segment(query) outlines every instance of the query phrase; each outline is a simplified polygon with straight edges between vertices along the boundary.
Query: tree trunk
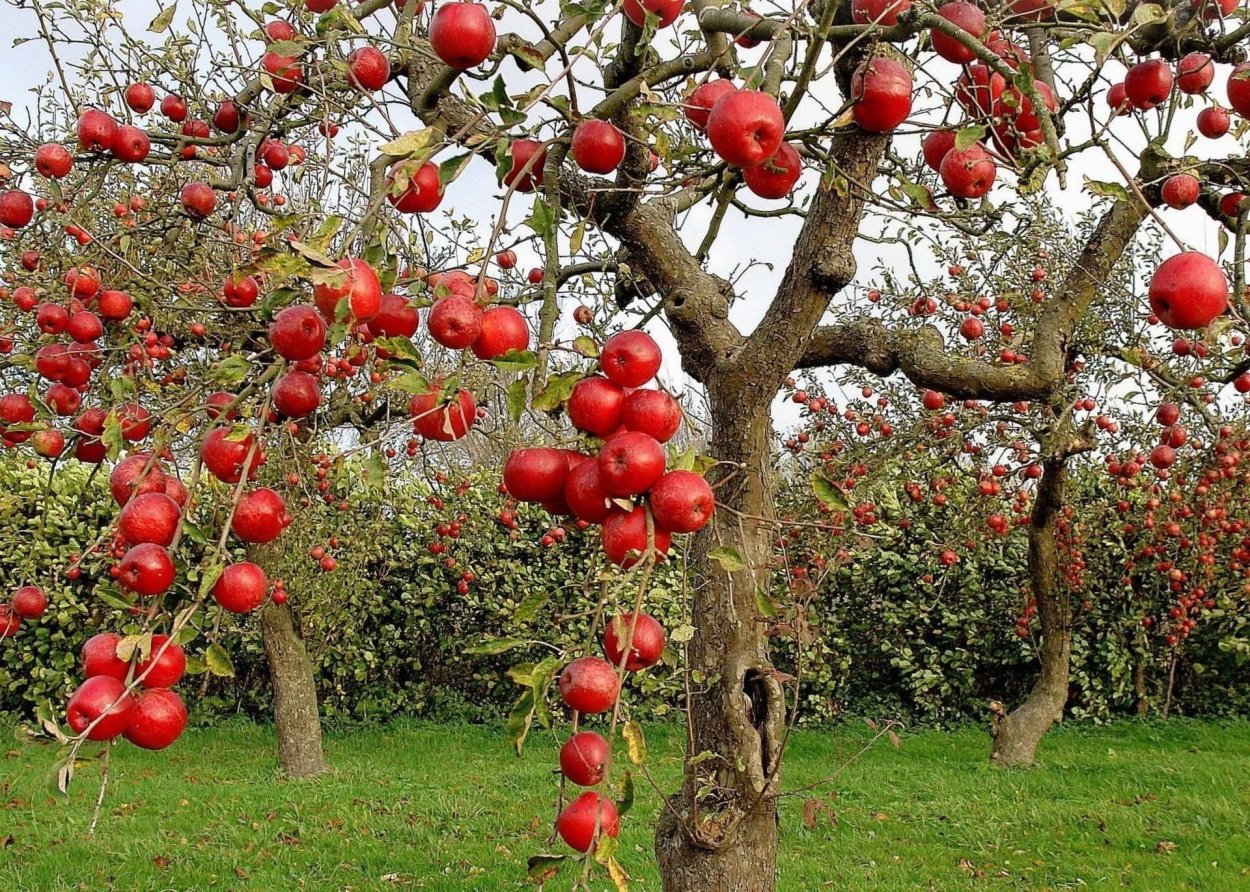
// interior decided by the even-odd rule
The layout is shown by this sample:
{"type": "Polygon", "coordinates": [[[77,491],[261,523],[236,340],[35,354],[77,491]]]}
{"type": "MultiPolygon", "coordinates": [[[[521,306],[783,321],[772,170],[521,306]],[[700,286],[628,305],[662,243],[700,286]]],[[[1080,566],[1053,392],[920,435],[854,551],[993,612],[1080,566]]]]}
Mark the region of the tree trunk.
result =
{"type": "Polygon", "coordinates": [[[655,848],[665,892],[771,892],[775,889],[778,834],[775,800],[786,711],[784,693],[768,659],[763,625],[759,619],[756,590],[768,591],[773,509],[771,434],[766,387],[735,382],[709,386],[712,423],[711,455],[723,463],[716,484],[719,507],[712,523],[693,544],[692,612],[699,619],[688,652],[692,673],[691,738],[682,788],[671,798],[657,828],[655,848]],[[746,569],[729,572],[707,554],[715,547],[733,547],[741,556],[746,569]],[[711,753],[693,762],[690,757],[711,753]]]}
{"type": "Polygon", "coordinates": [[[1033,765],[1040,740],[1053,724],[1061,719],[1068,695],[1071,645],[1070,612],[1067,597],[1061,589],[1056,528],[1064,503],[1068,469],[1068,453],[1062,448],[1057,455],[1043,461],[1043,474],[1030,520],[1028,567],[1041,625],[1040,674],[1026,701],[994,725],[991,761],[1002,766],[1026,766],[1033,765]]]}
{"type": "Polygon", "coordinates": [[[303,642],[293,625],[291,609],[287,606],[270,603],[261,611],[261,624],[265,649],[273,691],[275,724],[280,768],[290,777],[310,777],[328,771],[322,748],[322,738],[314,671],[303,642]]]}

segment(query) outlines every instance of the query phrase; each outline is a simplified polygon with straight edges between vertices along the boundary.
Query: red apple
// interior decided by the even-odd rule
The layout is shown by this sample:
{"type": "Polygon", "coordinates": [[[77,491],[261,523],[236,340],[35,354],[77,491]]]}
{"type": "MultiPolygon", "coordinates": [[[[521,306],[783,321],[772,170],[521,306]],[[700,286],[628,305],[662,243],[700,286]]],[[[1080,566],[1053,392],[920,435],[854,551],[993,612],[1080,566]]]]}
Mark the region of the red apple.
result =
{"type": "Polygon", "coordinates": [[[781,145],[785,130],[785,120],[779,104],[769,94],[750,90],[736,90],[721,97],[713,107],[708,119],[707,134],[713,149],[726,163],[745,168],[757,166],[773,156],[781,145]]]}
{"type": "Polygon", "coordinates": [[[897,24],[899,15],[911,8],[912,4],[911,0],[852,0],[851,9],[853,20],[859,24],[878,24],[884,26],[892,26],[897,24]]]}
{"type": "Polygon", "coordinates": [[[390,78],[390,64],[386,54],[372,46],[364,46],[353,51],[348,57],[348,79],[352,86],[365,91],[375,91],[383,88],[390,78]]]}
{"type": "Polygon", "coordinates": [[[301,86],[303,82],[303,69],[296,56],[280,54],[273,52],[266,52],[261,59],[261,66],[270,77],[274,90],[281,94],[290,94],[296,92],[301,86]]]}
{"type": "MultiPolygon", "coordinates": [[[[957,0],[954,2],[948,2],[937,8],[937,15],[945,19],[975,38],[982,39],[987,29],[985,13],[974,4],[957,0]]],[[[937,54],[948,61],[960,64],[966,64],[976,59],[976,54],[945,33],[934,28],[929,31],[932,47],[937,54]]]]}
{"type": "Polygon", "coordinates": [[[683,0],[624,0],[622,8],[627,18],[635,25],[640,28],[645,27],[648,14],[657,17],[657,27],[666,27],[670,25],[676,20],[682,9],[683,0]]]}
{"type": "Polygon", "coordinates": [[[481,334],[483,329],[483,311],[472,298],[454,294],[436,301],[430,311],[427,321],[427,329],[434,340],[443,346],[455,350],[460,350],[471,346],[481,334]]]}
{"type": "Polygon", "coordinates": [[[242,541],[255,544],[263,544],[276,539],[290,522],[284,500],[275,490],[266,487],[262,487],[244,494],[238,503],[231,524],[231,530],[242,541]]]}
{"type": "Polygon", "coordinates": [[[126,105],[133,111],[139,114],[147,113],[153,106],[155,102],[155,93],[152,87],[146,83],[138,82],[128,85],[123,94],[126,105]]]}
{"type": "Polygon", "coordinates": [[[82,151],[109,151],[112,147],[113,141],[118,129],[118,122],[107,113],[97,109],[88,109],[80,115],[76,125],[76,131],[79,147],[82,151]]]}
{"type": "Polygon", "coordinates": [[[682,105],[682,111],[690,122],[700,131],[706,130],[711,110],[719,99],[738,90],[732,81],[728,79],[708,80],[693,90],[682,105]]]}
{"type": "Polygon", "coordinates": [[[543,184],[543,170],[546,158],[546,150],[543,144],[531,139],[521,139],[512,141],[510,148],[512,163],[510,169],[503,179],[504,186],[527,194],[543,184]]]}
{"type": "Polygon", "coordinates": [[[579,852],[588,852],[595,844],[597,827],[600,834],[615,838],[619,832],[619,814],[614,804],[605,797],[594,791],[586,791],[565,808],[557,818],[556,828],[560,836],[570,847],[579,852]]]}
{"type": "Polygon", "coordinates": [[[1187,174],[1179,174],[1170,177],[1164,182],[1161,188],[1161,196],[1164,202],[1172,208],[1181,209],[1188,207],[1196,202],[1200,193],[1200,182],[1194,177],[1187,174]]]}
{"type": "Polygon", "coordinates": [[[82,647],[81,656],[84,677],[108,676],[118,680],[124,680],[129,670],[129,663],[119,658],[115,652],[122,637],[114,633],[98,633],[87,640],[82,647]]]}
{"type": "Polygon", "coordinates": [[[701,475],[687,470],[673,470],[662,475],[652,487],[649,499],[655,523],[666,531],[674,533],[690,533],[703,528],[711,519],[715,506],[715,498],[711,487],[701,475]]]}
{"type": "Polygon", "coordinates": [[[452,441],[465,436],[473,424],[476,416],[476,403],[470,391],[461,388],[456,394],[444,395],[441,391],[441,382],[432,382],[431,390],[414,396],[409,404],[409,412],[413,418],[414,430],[426,439],[440,441],[452,441]]]}
{"type": "Polygon", "coordinates": [[[269,332],[270,341],[275,351],[289,361],[305,360],[317,355],[324,345],[327,331],[323,317],[314,307],[307,305],[295,305],[286,308],[277,313],[270,325],[269,332]]]}
{"type": "Polygon", "coordinates": [[[346,272],[331,283],[319,283],[314,288],[314,302],[326,320],[335,320],[339,302],[345,298],[348,317],[358,322],[367,322],[380,312],[382,293],[381,284],[373,268],[361,258],[343,257],[335,265],[346,272]]]}
{"type": "Polygon", "coordinates": [[[616,334],[607,339],[600,353],[600,365],[607,378],[622,387],[638,387],[650,380],[658,373],[662,359],[661,352],[654,339],[641,330],[627,330],[616,334]]]}
{"type": "Polygon", "coordinates": [[[155,596],[165,593],[175,580],[175,568],[171,557],[165,547],[152,543],[143,543],[134,546],[127,551],[120,563],[119,584],[124,588],[145,596],[155,596]]]}
{"type": "Polygon", "coordinates": [[[671,439],[680,427],[682,420],[681,408],[673,398],[664,392],[652,389],[636,389],[626,397],[622,420],[625,429],[649,434],[662,444],[671,439]]]}
{"type": "Polygon", "coordinates": [[[582,170],[590,173],[607,174],[615,170],[624,159],[626,148],[624,136],[615,126],[606,121],[589,119],[579,124],[573,135],[571,146],[571,153],[575,162],[582,170]]]}
{"type": "Polygon", "coordinates": [[[254,563],[248,562],[240,562],[225,567],[212,589],[213,598],[225,609],[235,613],[248,613],[258,608],[264,603],[268,590],[268,581],[262,568],[254,563]]]}
{"type": "Polygon", "coordinates": [[[181,519],[181,510],[174,500],[162,491],[145,493],[132,497],[121,510],[118,520],[118,532],[130,544],[152,543],[164,547],[169,546],[176,535],[181,519]]]}
{"type": "Polygon", "coordinates": [[[569,471],[569,461],[567,455],[561,450],[548,447],[533,447],[513,451],[506,460],[503,471],[503,482],[509,494],[520,501],[541,502],[559,498],[563,494],[566,477],[569,471]]]}
{"type": "Polygon", "coordinates": [[[409,163],[398,165],[392,169],[389,179],[394,184],[398,174],[406,175],[407,181],[402,190],[397,192],[398,186],[393,184],[387,191],[388,201],[401,213],[428,213],[437,209],[443,198],[443,189],[440,181],[438,165],[428,161],[416,167],[409,163]]]}
{"type": "Polygon", "coordinates": [[[0,224],[14,229],[20,229],[29,224],[33,218],[35,210],[34,202],[31,196],[22,190],[15,189],[0,192],[0,224]]]}
{"type": "Polygon", "coordinates": [[[1163,262],[1154,273],[1149,289],[1149,300],[1153,312],[1164,324],[1176,329],[1200,329],[1206,327],[1227,309],[1229,286],[1227,278],[1219,265],[1205,254],[1190,251],[1178,254],[1163,262]]]}
{"type": "Polygon", "coordinates": [[[272,391],[272,403],[275,410],[284,417],[294,419],[302,419],[315,412],[321,403],[321,392],[317,377],[302,371],[294,370],[285,373],[276,382],[272,391]]]}
{"type": "Polygon", "coordinates": [[[945,130],[933,130],[922,140],[922,152],[926,165],[936,172],[940,170],[941,162],[950,151],[954,148],[957,135],[955,131],[945,130]]]}
{"type": "Polygon", "coordinates": [[[619,692],[619,684],[615,667],[600,658],[587,656],[572,661],[563,668],[559,675],[558,686],[562,700],[569,708],[584,714],[596,714],[606,712],[613,707],[619,692]]]}
{"type": "Polygon", "coordinates": [[[1195,94],[1204,92],[1212,83],[1214,76],[1214,64],[1210,56],[1204,53],[1192,52],[1183,57],[1177,64],[1175,82],[1178,89],[1182,92],[1188,94],[1195,94]]]}
{"type": "Polygon", "coordinates": [[[141,129],[127,125],[119,126],[111,150],[115,158],[124,163],[139,163],[145,160],[150,152],[150,141],[148,135],[141,129]]]}
{"type": "Polygon", "coordinates": [[[438,5],[430,24],[428,34],[431,46],[437,56],[450,68],[465,69],[477,66],[487,59],[495,47],[496,31],[488,9],[482,4],[452,0],[438,5]]]}
{"type": "Polygon", "coordinates": [[[526,351],[529,346],[529,330],[524,316],[512,306],[495,306],[484,311],[481,316],[481,332],[472,345],[472,352],[480,359],[489,360],[502,357],[512,351],[526,351]]]}
{"type": "Polygon", "coordinates": [[[1196,116],[1196,127],[1200,134],[1209,139],[1217,139],[1223,136],[1230,130],[1231,120],[1228,112],[1221,108],[1213,106],[1205,108],[1196,116]]]}
{"type": "Polygon", "coordinates": [[[562,773],[570,782],[583,786],[596,786],[605,779],[607,763],[610,755],[610,748],[606,740],[600,735],[591,731],[584,731],[573,735],[560,749],[559,760],[562,773]]]}
{"type": "Polygon", "coordinates": [[[125,690],[125,685],[116,678],[102,675],[89,678],[80,685],[71,696],[66,707],[67,722],[75,734],[81,734],[90,728],[86,739],[97,741],[111,740],[122,734],[127,728],[134,710],[134,700],[125,690]]]}
{"type": "Polygon", "coordinates": [[[910,115],[912,99],[912,80],[908,70],[894,60],[878,57],[862,62],[852,76],[850,90],[854,120],[861,129],[875,133],[892,132],[910,115]]]}
{"type": "Polygon", "coordinates": [[[146,689],[174,687],[182,678],[186,668],[186,657],[182,647],[170,641],[169,636],[161,634],[154,634],[151,639],[151,644],[148,659],[138,662],[135,668],[134,678],[146,689]]]}
{"type": "Polygon", "coordinates": [[[578,519],[590,523],[602,523],[608,516],[611,509],[610,496],[604,487],[597,461],[587,460],[570,467],[565,480],[563,494],[565,504],[578,519]]]}
{"type": "Polygon", "coordinates": [[[952,195],[967,199],[979,198],[987,194],[995,181],[996,167],[993,160],[982,146],[975,144],[963,152],[953,149],[947,153],[942,162],[940,170],[941,179],[952,195]]]}
{"type": "Polygon", "coordinates": [[[48,603],[47,597],[41,588],[31,585],[20,587],[14,591],[11,597],[11,606],[13,613],[24,619],[34,620],[40,618],[46,610],[48,603]]]}
{"type": "Polygon", "coordinates": [[[650,489],[664,472],[666,460],[663,447],[653,437],[639,432],[627,431],[613,435],[607,440],[599,453],[598,462],[604,485],[609,493],[617,497],[627,497],[643,493],[650,489]]]}
{"type": "Polygon", "coordinates": [[[387,294],[383,296],[380,312],[366,324],[368,329],[375,337],[390,337],[411,338],[416,332],[419,326],[419,314],[415,307],[411,306],[405,297],[395,294],[387,294]]]}
{"type": "MultiPolygon", "coordinates": [[[[641,505],[629,511],[613,508],[603,522],[601,533],[601,544],[608,559],[613,563],[624,568],[632,567],[647,551],[647,511],[641,505]]],[[[658,559],[662,560],[671,543],[671,534],[656,525],[654,529],[654,545],[658,559]]]]}
{"type": "Polygon", "coordinates": [[[189,216],[198,219],[203,219],[212,213],[216,205],[216,198],[212,189],[207,183],[197,181],[186,184],[181,190],[180,197],[182,206],[189,216]]]}
{"type": "Polygon", "coordinates": [[[1125,78],[1124,85],[1126,97],[1133,107],[1139,110],[1149,110],[1167,100],[1171,93],[1173,85],[1173,73],[1165,60],[1154,59],[1141,62],[1131,67],[1125,78]]]}
{"type": "Polygon", "coordinates": [[[58,143],[46,143],[39,146],[34,155],[34,161],[36,169],[42,176],[53,179],[61,179],[68,175],[72,167],[72,156],[68,149],[58,143]]]}
{"type": "Polygon", "coordinates": [[[141,692],[137,695],[132,713],[124,732],[125,738],[133,744],[146,750],[160,750],[169,746],[178,739],[187,725],[188,714],[184,703],[176,693],[163,687],[141,692]]]}
{"type": "Polygon", "coordinates": [[[603,645],[605,656],[612,666],[619,667],[625,655],[625,645],[630,639],[631,626],[633,629],[633,636],[625,669],[631,672],[637,672],[655,665],[661,658],[666,640],[665,632],[661,624],[648,614],[640,613],[634,628],[634,613],[619,614],[608,622],[604,630],[603,645]]]}
{"type": "Polygon", "coordinates": [[[743,178],[748,188],[759,197],[767,199],[783,199],[790,195],[802,172],[802,164],[800,156],[793,144],[783,141],[777,152],[761,165],[743,170],[743,178]]]}

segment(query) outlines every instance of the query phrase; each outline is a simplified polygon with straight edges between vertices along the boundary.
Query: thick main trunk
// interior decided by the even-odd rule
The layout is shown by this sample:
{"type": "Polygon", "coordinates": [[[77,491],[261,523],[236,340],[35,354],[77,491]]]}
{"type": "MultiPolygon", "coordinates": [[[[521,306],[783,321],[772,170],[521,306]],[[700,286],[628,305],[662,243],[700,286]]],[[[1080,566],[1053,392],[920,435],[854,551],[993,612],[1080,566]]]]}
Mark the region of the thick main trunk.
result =
{"type": "Polygon", "coordinates": [[[321,728],[314,671],[303,642],[294,626],[289,606],[270,603],[261,611],[261,625],[274,699],[274,716],[280,767],[290,777],[311,777],[329,770],[323,753],[321,728]]]}
{"type": "Polygon", "coordinates": [[[689,646],[690,668],[706,680],[692,685],[691,741],[681,790],[672,797],[657,828],[656,850],[665,892],[772,892],[775,888],[778,831],[774,795],[778,781],[785,714],[784,694],[767,657],[765,635],[758,613],[756,589],[767,591],[772,538],[771,435],[767,401],[734,387],[731,393],[710,392],[713,423],[712,454],[723,463],[716,498],[723,507],[695,544],[692,608],[697,630],[689,646]],[[747,569],[729,573],[707,557],[710,548],[730,545],[740,553],[747,569]]]}
{"type": "Polygon", "coordinates": [[[1068,457],[1063,454],[1043,462],[1044,471],[1030,522],[1028,563],[1031,583],[1041,625],[1040,674],[1026,701],[994,725],[991,761],[1004,766],[1027,766],[1033,764],[1040,741],[1053,724],[1061,719],[1068,696],[1071,644],[1070,608],[1061,586],[1056,528],[1064,504],[1068,457]]]}

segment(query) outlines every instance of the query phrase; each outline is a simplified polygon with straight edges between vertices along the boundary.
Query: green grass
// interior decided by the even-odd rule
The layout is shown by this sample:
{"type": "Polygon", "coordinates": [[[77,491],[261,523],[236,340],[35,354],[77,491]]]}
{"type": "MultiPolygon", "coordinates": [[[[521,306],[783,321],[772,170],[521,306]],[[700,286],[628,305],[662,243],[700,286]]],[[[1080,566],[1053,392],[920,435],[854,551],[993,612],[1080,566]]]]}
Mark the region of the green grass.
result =
{"type": "MultiPolygon", "coordinates": [[[[206,889],[481,890],[524,889],[524,858],[544,849],[556,788],[549,772],[555,751],[549,739],[535,738],[522,761],[512,757],[498,727],[408,725],[331,734],[327,745],[334,773],[313,781],[282,781],[274,772],[272,729],[231,722],[214,730],[190,732],[169,751],[149,755],[124,744],[116,749],[106,806],[95,838],[87,836],[99,769],[83,767],[68,803],[55,802],[46,791],[52,751],[19,743],[0,756],[0,891],[206,889]]],[[[783,800],[780,890],[902,890],[1023,889],[1250,890],[1250,725],[1172,721],[1165,725],[1125,723],[1099,728],[1064,726],[1046,738],[1042,768],[1012,772],[992,769],[985,763],[986,739],[978,729],[905,735],[900,749],[881,743],[819,791],[783,800]],[[835,816],[804,827],[803,800],[818,794],[835,816]]],[[[863,728],[797,733],[788,758],[785,783],[793,788],[824,778],[867,741],[863,728]]],[[[622,832],[621,859],[640,889],[659,890],[649,840],[659,796],[644,786],[622,832]]],[[[658,727],[649,733],[652,767],[666,789],[678,775],[679,730],[658,727]]]]}

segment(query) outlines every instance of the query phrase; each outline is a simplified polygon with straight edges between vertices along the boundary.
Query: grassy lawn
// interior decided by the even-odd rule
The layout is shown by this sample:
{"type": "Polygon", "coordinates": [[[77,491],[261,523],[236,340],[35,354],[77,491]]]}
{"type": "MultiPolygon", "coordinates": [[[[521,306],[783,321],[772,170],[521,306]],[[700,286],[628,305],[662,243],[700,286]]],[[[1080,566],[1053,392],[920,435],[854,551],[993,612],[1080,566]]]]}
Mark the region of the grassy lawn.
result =
{"type": "MultiPolygon", "coordinates": [[[[95,838],[85,836],[98,785],[94,766],[82,769],[69,803],[57,803],[46,793],[51,751],[15,743],[0,755],[0,890],[402,889],[490,890],[527,888],[523,861],[543,848],[552,815],[554,745],[538,737],[520,762],[511,756],[499,728],[413,724],[330,735],[327,743],[334,774],[314,781],[284,782],[274,775],[271,728],[232,723],[213,730],[190,732],[170,750],[156,755],[118,746],[105,811],[95,838]]],[[[1165,725],[1124,723],[1102,728],[1068,726],[1053,732],[1044,746],[1045,766],[1021,773],[990,769],[985,763],[986,741],[979,729],[906,734],[900,750],[881,743],[815,794],[833,810],[806,829],[801,796],[784,800],[781,891],[821,890],[1077,889],[1250,890],[1250,725],[1173,721],[1165,725]]],[[[788,758],[787,787],[816,782],[847,759],[869,736],[863,728],[797,734],[788,758]]],[[[658,890],[649,831],[660,802],[655,792],[644,786],[622,832],[621,858],[639,889],[658,890]]],[[[678,775],[679,730],[658,727],[649,732],[652,768],[667,789],[678,775]]]]}

